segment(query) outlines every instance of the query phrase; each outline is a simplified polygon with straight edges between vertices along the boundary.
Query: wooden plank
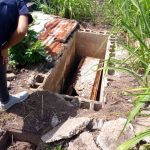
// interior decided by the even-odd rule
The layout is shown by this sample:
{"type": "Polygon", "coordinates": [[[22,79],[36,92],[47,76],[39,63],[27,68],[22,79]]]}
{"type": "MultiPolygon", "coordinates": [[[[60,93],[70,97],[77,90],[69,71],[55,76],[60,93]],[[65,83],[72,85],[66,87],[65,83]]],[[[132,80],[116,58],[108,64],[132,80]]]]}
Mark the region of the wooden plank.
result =
{"type": "Polygon", "coordinates": [[[102,63],[98,65],[96,77],[93,87],[91,95],[91,98],[89,99],[96,100],[97,96],[97,92],[99,91],[100,86],[101,82],[100,84],[101,76],[102,71],[100,69],[103,65],[103,63],[102,63]]]}

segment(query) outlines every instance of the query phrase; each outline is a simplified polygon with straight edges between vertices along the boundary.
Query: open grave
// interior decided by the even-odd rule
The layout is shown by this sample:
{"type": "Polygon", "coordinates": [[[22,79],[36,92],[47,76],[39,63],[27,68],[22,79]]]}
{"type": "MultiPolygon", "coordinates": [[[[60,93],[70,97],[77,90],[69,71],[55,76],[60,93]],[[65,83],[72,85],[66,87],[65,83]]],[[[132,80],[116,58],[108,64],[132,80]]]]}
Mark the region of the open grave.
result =
{"type": "MultiPolygon", "coordinates": [[[[137,83],[134,78],[109,69],[106,75],[102,68],[107,66],[106,60],[111,56],[120,58],[120,52],[115,52],[113,47],[115,43],[116,37],[114,36],[108,36],[106,32],[96,32],[89,30],[80,30],[78,27],[78,23],[74,20],[69,20],[54,16],[47,15],[36,12],[33,13],[36,19],[35,25],[31,28],[40,33],[39,38],[47,47],[48,56],[44,64],[40,64],[35,67],[30,66],[30,69],[22,69],[20,74],[16,75],[11,81],[11,93],[15,93],[24,90],[28,90],[31,94],[28,100],[22,104],[18,104],[7,112],[1,113],[0,116],[0,125],[3,129],[0,140],[0,149],[13,148],[15,149],[21,141],[25,141],[24,145],[30,147],[27,149],[35,149],[40,150],[45,148],[42,140],[49,141],[47,138],[47,133],[56,128],[56,132],[63,126],[61,123],[65,122],[68,118],[85,117],[85,122],[87,123],[84,127],[81,132],[85,131],[89,123],[93,122],[98,119],[110,120],[126,116],[128,111],[131,110],[132,105],[127,102],[128,97],[122,96],[121,90],[129,87],[133,87],[137,85],[137,83]]],[[[76,138],[76,135],[72,134],[72,136],[64,142],[60,138],[61,144],[68,143],[76,138]]],[[[55,141],[52,140],[52,145],[55,145],[55,141]]],[[[94,128],[94,133],[97,133],[94,128]]],[[[56,140],[57,143],[60,140],[56,140]]]]}

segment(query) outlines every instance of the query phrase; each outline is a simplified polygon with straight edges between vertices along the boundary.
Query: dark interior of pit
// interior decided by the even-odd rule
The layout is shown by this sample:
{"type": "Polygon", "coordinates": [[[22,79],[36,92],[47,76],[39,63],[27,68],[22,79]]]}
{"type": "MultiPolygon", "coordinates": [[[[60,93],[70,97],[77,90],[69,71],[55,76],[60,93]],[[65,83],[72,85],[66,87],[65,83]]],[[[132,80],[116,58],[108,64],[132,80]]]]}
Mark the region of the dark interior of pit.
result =
{"type": "MultiPolygon", "coordinates": [[[[72,65],[69,73],[66,78],[64,85],[61,91],[60,90],[60,94],[66,94],[68,95],[69,91],[69,89],[73,84],[77,77],[77,73],[79,65],[81,61],[82,57],[81,57],[76,54],[75,57],[74,61],[72,65]]],[[[100,80],[98,86],[99,84],[96,98],[96,101],[99,101],[100,95],[101,85],[103,70],[102,73],[100,75],[100,80]]],[[[72,90],[71,94],[69,94],[71,96],[79,96],[74,88],[72,86],[72,90]]],[[[103,67],[102,65],[101,67],[103,67]]]]}
{"type": "Polygon", "coordinates": [[[29,142],[19,141],[21,140],[15,139],[13,134],[7,131],[2,134],[4,135],[1,135],[0,146],[0,150],[7,150],[5,149],[10,150],[36,150],[37,146],[29,142]]]}
{"type": "MultiPolygon", "coordinates": [[[[82,32],[77,32],[77,35],[75,45],[75,55],[73,60],[75,61],[70,64],[70,69],[65,78],[65,81],[62,86],[60,92],[62,94],[64,94],[72,96],[79,96],[77,93],[76,89],[73,86],[78,79],[78,71],[80,72],[79,68],[82,63],[82,60],[85,58],[89,57],[94,58],[92,59],[98,58],[102,63],[99,68],[103,67],[103,65],[104,65],[102,61],[105,59],[106,50],[108,43],[108,36],[106,35],[95,33],[88,32],[84,32],[80,31],[82,32]],[[71,87],[71,91],[70,89],[71,87]]],[[[100,94],[102,81],[103,71],[101,71],[100,75],[99,73],[100,79],[98,82],[98,88],[96,97],[94,100],[100,101],[100,94]]]]}

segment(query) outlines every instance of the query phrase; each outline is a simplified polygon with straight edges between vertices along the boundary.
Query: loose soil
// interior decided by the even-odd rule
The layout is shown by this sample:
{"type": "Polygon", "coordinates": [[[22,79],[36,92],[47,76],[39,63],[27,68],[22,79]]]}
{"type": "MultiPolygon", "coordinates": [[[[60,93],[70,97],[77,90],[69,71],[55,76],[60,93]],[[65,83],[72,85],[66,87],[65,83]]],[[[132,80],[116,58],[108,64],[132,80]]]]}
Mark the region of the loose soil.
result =
{"type": "MultiPolygon", "coordinates": [[[[55,125],[59,124],[65,121],[68,117],[85,116],[94,118],[98,118],[106,120],[110,120],[115,119],[119,117],[126,117],[128,113],[131,109],[133,105],[128,101],[132,98],[124,95],[125,91],[134,87],[138,85],[138,84],[134,78],[126,74],[116,73],[116,75],[108,75],[108,85],[105,92],[106,98],[106,103],[104,108],[96,112],[91,110],[83,109],[79,109],[79,104],[66,101],[64,98],[57,94],[54,94],[47,91],[36,91],[30,90],[29,86],[27,83],[30,73],[33,74],[35,70],[22,69],[16,76],[15,80],[11,82],[12,87],[9,93],[15,93],[24,90],[28,90],[31,94],[27,101],[16,105],[6,112],[0,113],[0,127],[12,131],[16,130],[20,132],[21,130],[21,140],[35,143],[37,143],[33,141],[40,141],[40,136],[53,128],[52,121],[55,117],[57,117],[55,125]],[[23,85],[18,87],[19,83],[23,85]]],[[[19,147],[19,149],[23,147],[27,144],[28,147],[30,144],[20,142],[16,142],[8,148],[13,150],[13,148],[19,147]]]]}
{"type": "Polygon", "coordinates": [[[0,126],[4,128],[14,129],[21,130],[31,133],[35,133],[41,135],[53,128],[52,124],[51,123],[53,119],[54,116],[56,116],[58,121],[56,121],[57,123],[56,125],[64,121],[69,117],[73,117],[76,116],[77,112],[77,108],[74,103],[74,105],[66,101],[61,97],[59,95],[50,93],[46,91],[38,91],[36,92],[31,94],[27,101],[24,102],[20,104],[18,104],[13,107],[8,111],[0,114],[0,126]]]}

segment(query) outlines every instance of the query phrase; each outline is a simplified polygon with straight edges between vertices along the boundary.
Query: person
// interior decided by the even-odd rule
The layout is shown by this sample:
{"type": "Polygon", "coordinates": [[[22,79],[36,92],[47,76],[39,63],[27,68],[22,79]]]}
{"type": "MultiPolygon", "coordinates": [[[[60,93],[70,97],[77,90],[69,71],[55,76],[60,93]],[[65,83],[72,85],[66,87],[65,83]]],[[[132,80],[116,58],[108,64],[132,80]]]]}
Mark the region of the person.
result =
{"type": "Polygon", "coordinates": [[[23,101],[27,99],[29,95],[26,91],[19,93],[15,95],[10,95],[7,88],[6,69],[6,68],[8,61],[8,49],[13,46],[20,42],[26,34],[27,33],[28,25],[29,24],[32,22],[32,17],[29,13],[28,9],[24,1],[25,0],[0,0],[0,110],[3,111],[7,110],[11,107],[17,103],[23,102],[23,101]]]}

